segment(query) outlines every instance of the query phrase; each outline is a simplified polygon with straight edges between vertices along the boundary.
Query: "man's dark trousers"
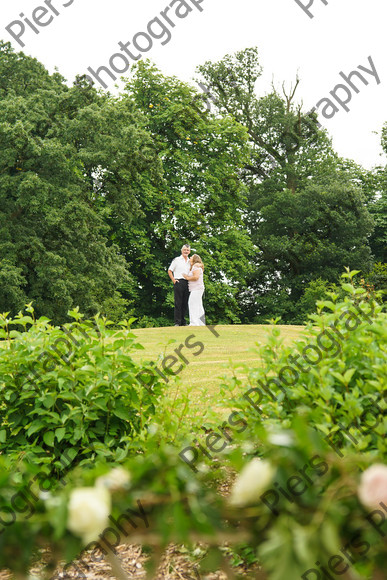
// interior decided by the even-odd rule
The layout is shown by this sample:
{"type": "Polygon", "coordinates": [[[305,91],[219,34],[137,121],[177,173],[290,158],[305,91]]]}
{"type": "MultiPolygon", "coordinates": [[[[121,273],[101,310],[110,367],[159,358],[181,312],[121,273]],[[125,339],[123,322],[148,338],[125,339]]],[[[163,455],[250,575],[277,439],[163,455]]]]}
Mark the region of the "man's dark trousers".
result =
{"type": "Polygon", "coordinates": [[[185,317],[188,307],[189,292],[188,285],[188,281],[184,279],[178,279],[174,285],[174,317],[175,325],[181,326],[186,324],[185,317]]]}

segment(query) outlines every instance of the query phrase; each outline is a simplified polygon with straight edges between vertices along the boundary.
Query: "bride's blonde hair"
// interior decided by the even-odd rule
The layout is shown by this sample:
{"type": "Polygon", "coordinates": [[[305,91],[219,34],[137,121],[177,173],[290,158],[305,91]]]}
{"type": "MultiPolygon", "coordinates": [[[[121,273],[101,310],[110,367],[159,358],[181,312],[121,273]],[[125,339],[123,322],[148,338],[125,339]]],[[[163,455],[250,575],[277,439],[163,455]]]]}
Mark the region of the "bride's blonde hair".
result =
{"type": "Polygon", "coordinates": [[[192,257],[193,263],[192,261],[191,270],[195,264],[198,264],[203,270],[204,272],[204,265],[201,258],[198,254],[193,254],[192,257]]]}

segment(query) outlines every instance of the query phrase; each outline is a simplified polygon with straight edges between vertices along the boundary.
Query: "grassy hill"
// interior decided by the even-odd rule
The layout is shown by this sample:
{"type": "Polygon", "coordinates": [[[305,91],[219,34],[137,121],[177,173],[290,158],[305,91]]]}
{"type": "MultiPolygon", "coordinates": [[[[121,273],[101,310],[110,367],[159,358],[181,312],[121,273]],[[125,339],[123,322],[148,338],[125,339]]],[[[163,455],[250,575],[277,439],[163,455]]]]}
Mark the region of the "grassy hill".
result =
{"type": "MultiPolygon", "coordinates": [[[[179,371],[177,385],[170,380],[169,384],[171,397],[183,399],[184,392],[189,394],[189,407],[187,416],[193,420],[198,417],[203,417],[204,411],[213,411],[221,418],[225,410],[221,385],[223,376],[232,376],[231,364],[257,363],[257,354],[252,350],[255,346],[264,344],[270,326],[260,325],[218,325],[211,332],[210,327],[171,327],[140,329],[132,330],[144,347],[145,351],[139,351],[135,359],[152,360],[157,364],[157,368],[164,374],[162,362],[168,356],[174,356],[176,360],[170,358],[165,360],[164,366],[171,364],[174,372],[179,371]]],[[[299,336],[303,328],[302,326],[279,326],[282,336],[286,342],[291,342],[299,336]]],[[[243,376],[243,370],[236,370],[238,378],[243,376]]]]}

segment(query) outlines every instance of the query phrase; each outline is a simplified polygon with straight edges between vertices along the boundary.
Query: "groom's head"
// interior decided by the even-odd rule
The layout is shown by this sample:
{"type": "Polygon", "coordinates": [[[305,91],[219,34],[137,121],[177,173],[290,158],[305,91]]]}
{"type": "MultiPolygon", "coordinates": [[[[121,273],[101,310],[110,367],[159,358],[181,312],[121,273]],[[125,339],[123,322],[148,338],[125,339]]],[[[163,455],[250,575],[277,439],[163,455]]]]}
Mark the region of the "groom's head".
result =
{"type": "Polygon", "coordinates": [[[189,244],[184,244],[181,249],[181,253],[184,258],[188,257],[188,256],[190,252],[190,248],[189,244]]]}

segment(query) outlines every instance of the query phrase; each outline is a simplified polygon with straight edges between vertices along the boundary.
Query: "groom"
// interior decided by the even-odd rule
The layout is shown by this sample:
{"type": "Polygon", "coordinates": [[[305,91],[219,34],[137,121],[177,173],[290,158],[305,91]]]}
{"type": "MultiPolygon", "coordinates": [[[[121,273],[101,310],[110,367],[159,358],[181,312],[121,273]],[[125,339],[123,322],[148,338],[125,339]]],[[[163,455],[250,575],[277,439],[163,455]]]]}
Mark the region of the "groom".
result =
{"type": "Polygon", "coordinates": [[[185,317],[188,307],[189,292],[188,287],[188,281],[184,279],[183,274],[189,274],[190,268],[190,262],[188,257],[190,252],[190,246],[186,244],[181,247],[181,256],[176,257],[172,262],[168,270],[168,274],[174,285],[174,316],[175,326],[186,326],[185,317]]]}

